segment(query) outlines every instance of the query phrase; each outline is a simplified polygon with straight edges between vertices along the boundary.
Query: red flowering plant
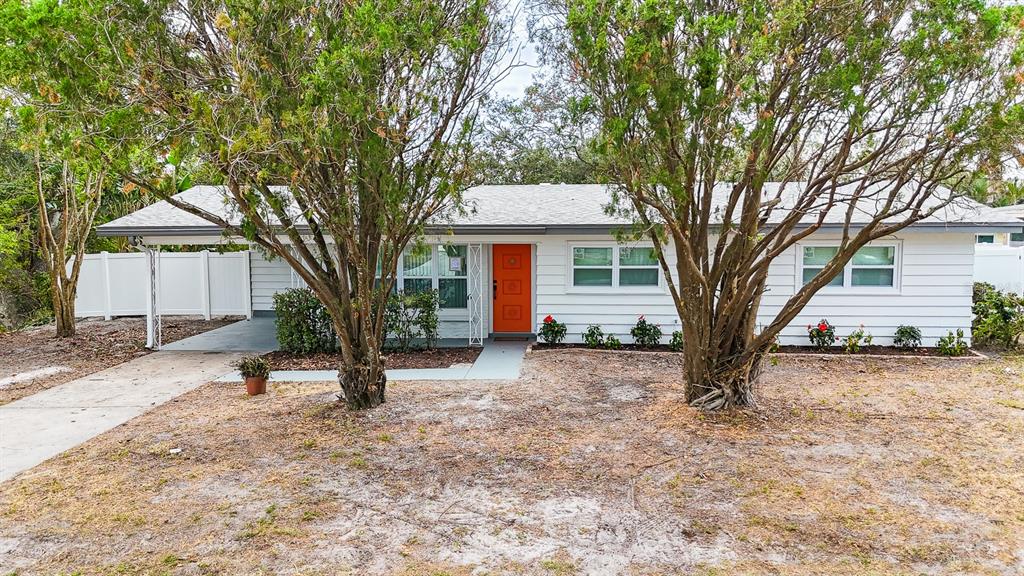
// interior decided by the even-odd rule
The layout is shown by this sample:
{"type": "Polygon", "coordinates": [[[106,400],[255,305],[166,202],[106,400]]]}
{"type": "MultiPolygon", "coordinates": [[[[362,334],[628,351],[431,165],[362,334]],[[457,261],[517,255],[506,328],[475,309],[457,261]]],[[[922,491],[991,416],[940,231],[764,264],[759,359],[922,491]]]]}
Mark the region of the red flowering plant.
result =
{"type": "Polygon", "coordinates": [[[651,323],[646,320],[644,315],[640,315],[635,326],[629,331],[634,339],[634,343],[639,347],[648,348],[657,346],[660,342],[662,336],[662,332],[659,325],[651,323]]]}
{"type": "Polygon", "coordinates": [[[546,343],[551,344],[558,344],[565,338],[567,331],[566,325],[555,320],[552,315],[548,315],[544,318],[540,327],[539,334],[540,338],[546,343]]]}
{"type": "Polygon", "coordinates": [[[813,346],[821,350],[826,349],[834,344],[836,340],[835,333],[835,328],[825,319],[821,319],[817,325],[809,324],[807,328],[808,332],[808,336],[813,346]]]}

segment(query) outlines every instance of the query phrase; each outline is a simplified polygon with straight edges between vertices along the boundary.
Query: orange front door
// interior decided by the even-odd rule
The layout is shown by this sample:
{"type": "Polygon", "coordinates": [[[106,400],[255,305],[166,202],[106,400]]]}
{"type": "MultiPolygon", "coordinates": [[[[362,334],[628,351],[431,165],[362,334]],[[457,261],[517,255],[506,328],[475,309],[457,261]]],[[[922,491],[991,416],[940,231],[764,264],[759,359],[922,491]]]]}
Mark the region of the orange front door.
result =
{"type": "Polygon", "coordinates": [[[516,332],[527,333],[532,332],[531,245],[494,245],[492,250],[493,268],[493,332],[516,332]]]}

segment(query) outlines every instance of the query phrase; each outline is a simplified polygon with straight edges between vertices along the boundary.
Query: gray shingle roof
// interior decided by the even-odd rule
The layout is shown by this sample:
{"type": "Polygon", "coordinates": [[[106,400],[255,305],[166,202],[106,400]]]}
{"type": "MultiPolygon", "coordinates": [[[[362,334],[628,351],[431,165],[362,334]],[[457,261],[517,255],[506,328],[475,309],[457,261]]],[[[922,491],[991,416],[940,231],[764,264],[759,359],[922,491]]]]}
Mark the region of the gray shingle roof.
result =
{"type": "MultiPolygon", "coordinates": [[[[607,214],[604,208],[610,203],[610,188],[604,185],[489,185],[470,188],[464,195],[464,208],[462,212],[451,211],[435,221],[435,227],[441,229],[450,227],[456,232],[500,233],[514,231],[550,232],[591,229],[595,231],[613,228],[628,223],[628,219],[607,214]]],[[[207,221],[161,201],[99,227],[99,233],[104,236],[137,235],[185,236],[190,235],[219,234],[219,229],[207,221]]],[[[916,226],[961,227],[1012,226],[1016,221],[1013,217],[968,199],[958,199],[916,226]]],[[[220,186],[196,186],[179,194],[174,198],[197,206],[237,224],[241,220],[220,186]]],[[[862,222],[869,218],[874,208],[874,201],[860,200],[854,222],[862,222]]],[[[833,209],[827,216],[826,223],[841,224],[845,217],[845,206],[833,209]]],[[[715,189],[715,205],[722,205],[729,185],[723,184],[715,189]]],[[[794,183],[784,191],[782,205],[790,204],[798,189],[794,183]]],[[[766,184],[765,189],[766,196],[773,197],[778,190],[778,184],[766,184]]],[[[771,220],[778,221],[784,212],[777,209],[771,220]]],[[[807,222],[816,219],[815,214],[804,217],[807,222]]]]}
{"type": "Polygon", "coordinates": [[[1006,206],[992,209],[993,213],[997,214],[1001,217],[1015,219],[1024,220],[1024,204],[1018,204],[1016,205],[1006,206]]]}

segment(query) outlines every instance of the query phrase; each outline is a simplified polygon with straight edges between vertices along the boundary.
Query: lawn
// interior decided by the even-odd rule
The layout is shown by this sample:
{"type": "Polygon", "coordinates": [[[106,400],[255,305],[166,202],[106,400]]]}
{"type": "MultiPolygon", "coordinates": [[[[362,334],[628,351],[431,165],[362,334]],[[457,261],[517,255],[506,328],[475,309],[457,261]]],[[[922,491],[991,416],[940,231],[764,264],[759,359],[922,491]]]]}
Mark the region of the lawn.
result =
{"type": "Polygon", "coordinates": [[[1018,358],[979,362],[941,359],[784,358],[765,372],[758,410],[708,416],[682,403],[678,355],[552,350],[528,354],[523,380],[515,382],[404,382],[391,384],[386,405],[358,415],[336,407],[331,384],[277,383],[265,397],[245,398],[240,385],[208,384],[0,486],[0,566],[26,574],[428,574],[1018,574],[1024,571],[1024,361],[1018,358]]]}

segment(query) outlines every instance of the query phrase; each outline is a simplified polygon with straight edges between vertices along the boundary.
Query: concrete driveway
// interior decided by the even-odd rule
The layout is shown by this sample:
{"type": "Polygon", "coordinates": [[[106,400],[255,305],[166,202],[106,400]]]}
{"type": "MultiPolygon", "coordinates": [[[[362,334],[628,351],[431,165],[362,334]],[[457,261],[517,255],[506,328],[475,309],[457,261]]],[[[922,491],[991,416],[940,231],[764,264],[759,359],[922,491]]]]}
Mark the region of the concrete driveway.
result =
{"type": "Polygon", "coordinates": [[[5,480],[157,406],[231,371],[232,365],[242,354],[237,352],[160,351],[46,390],[0,407],[0,481],[5,480]]]}

